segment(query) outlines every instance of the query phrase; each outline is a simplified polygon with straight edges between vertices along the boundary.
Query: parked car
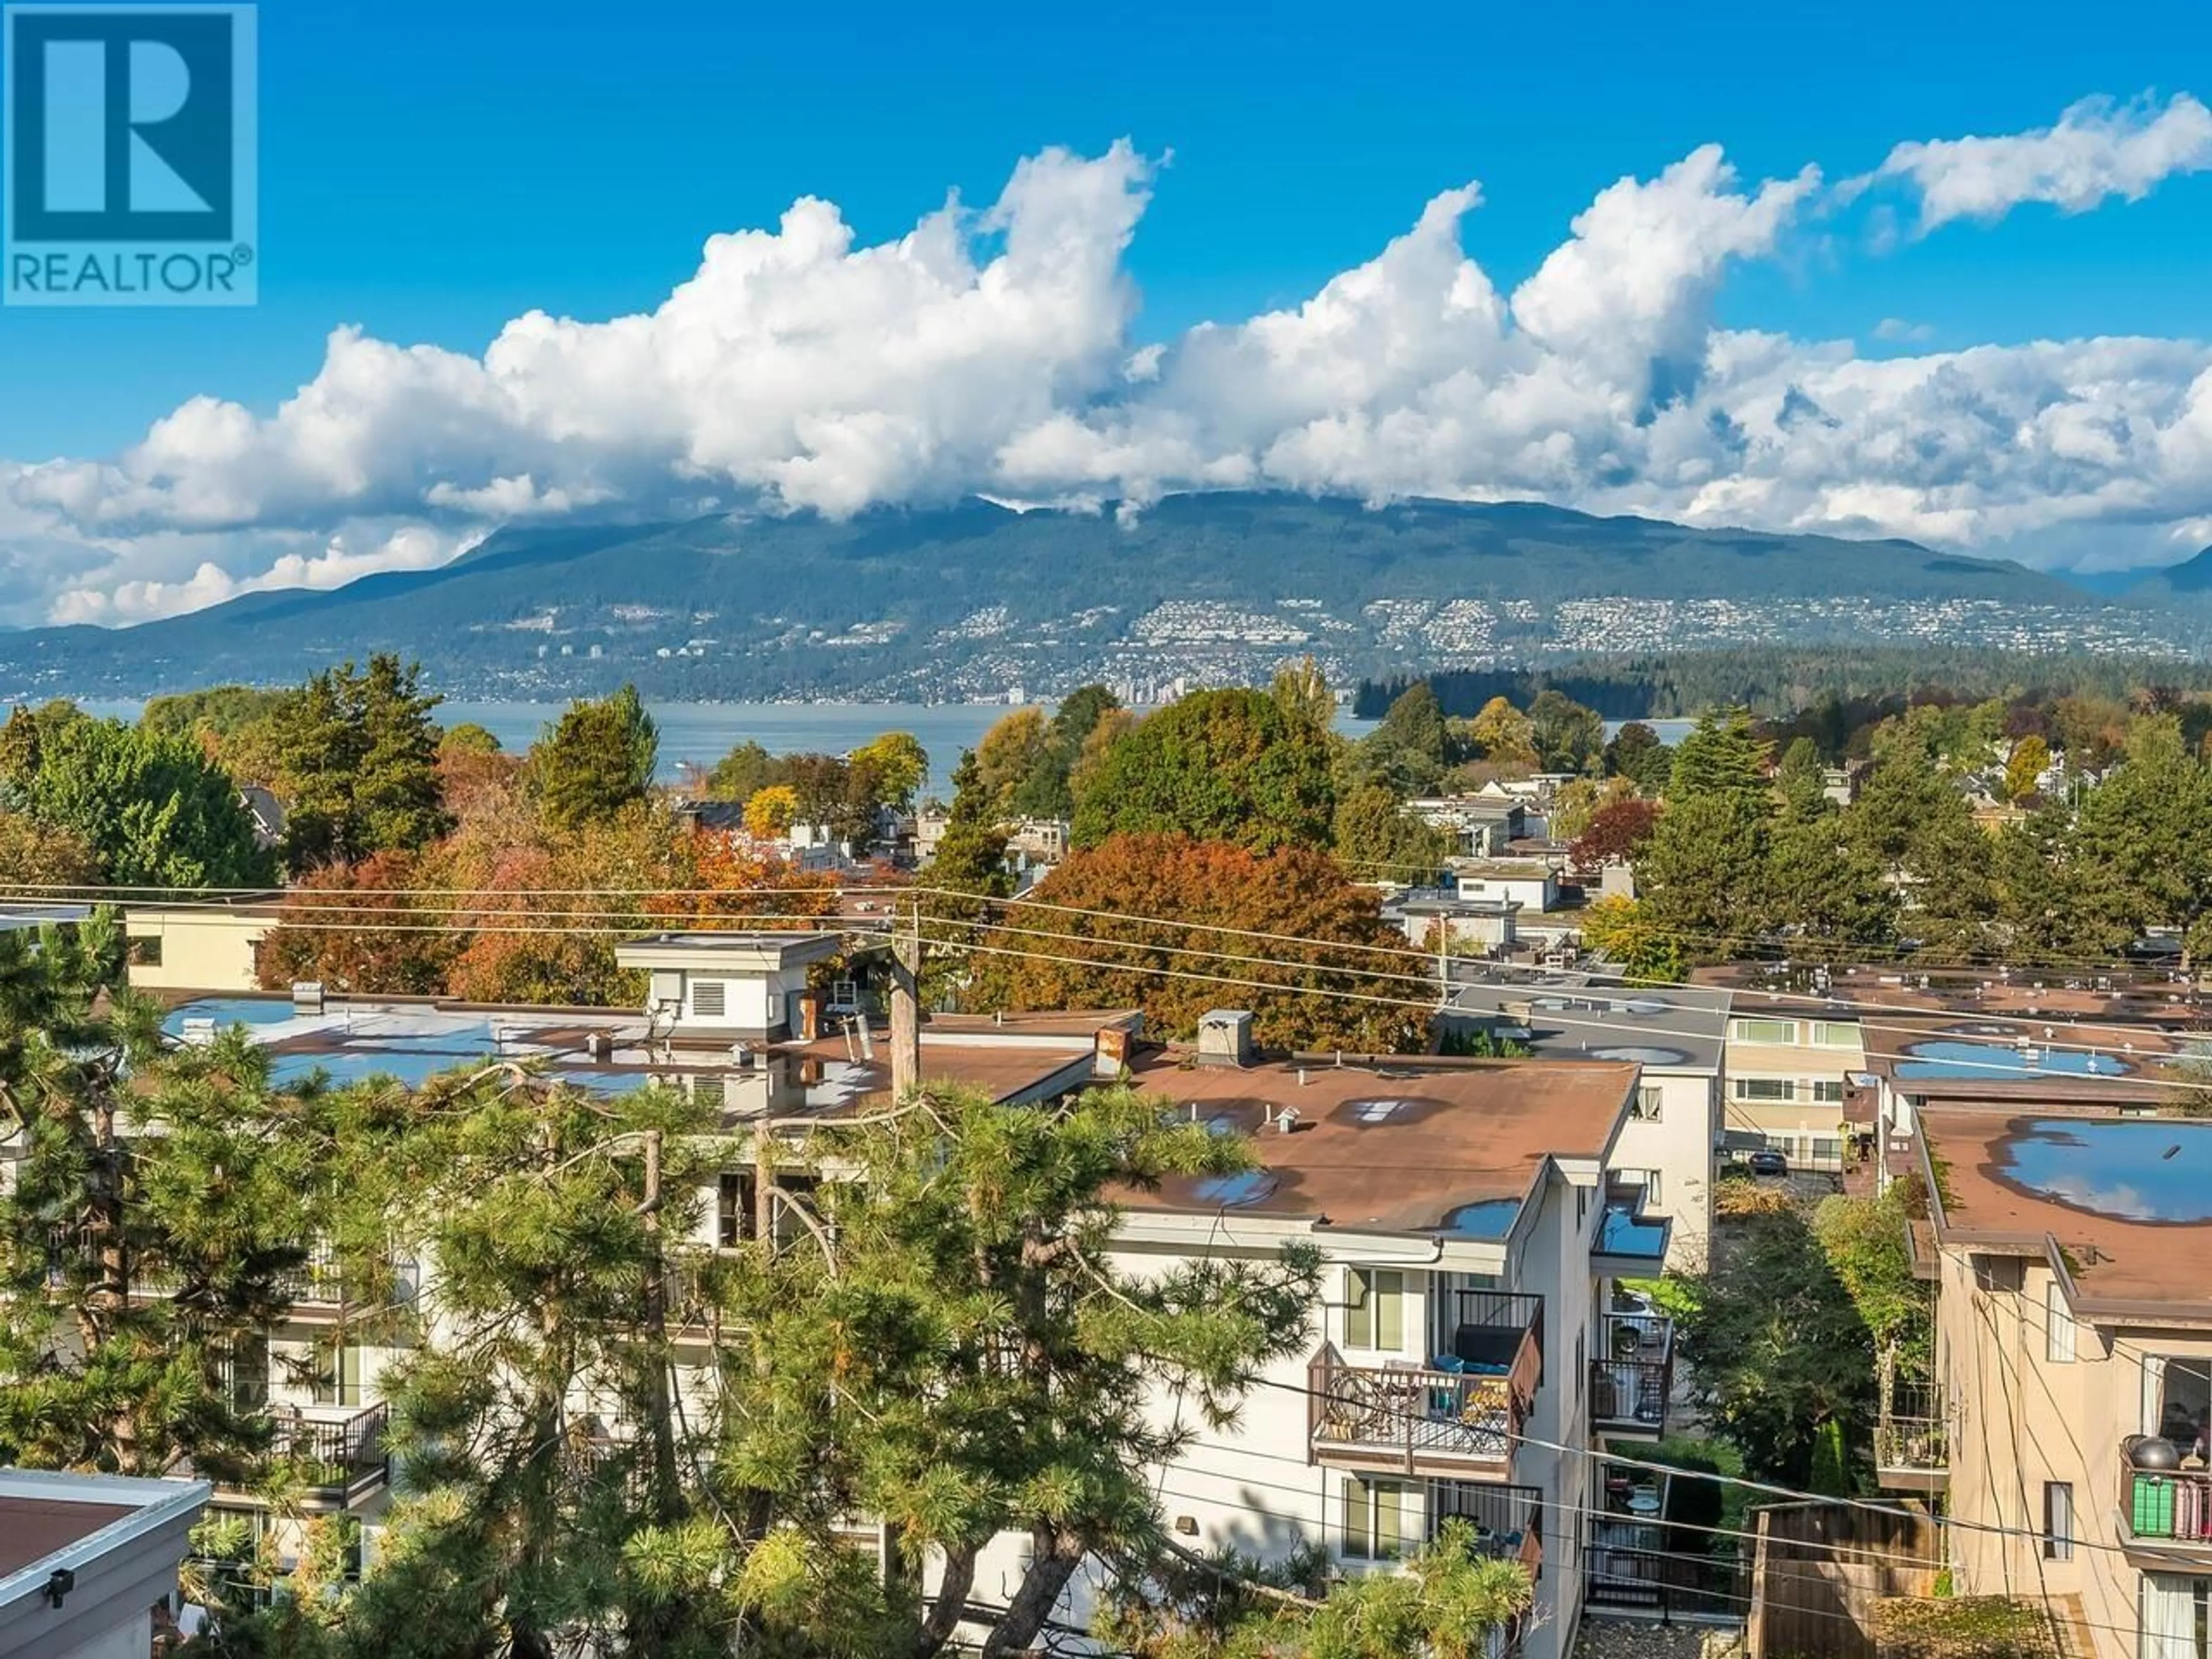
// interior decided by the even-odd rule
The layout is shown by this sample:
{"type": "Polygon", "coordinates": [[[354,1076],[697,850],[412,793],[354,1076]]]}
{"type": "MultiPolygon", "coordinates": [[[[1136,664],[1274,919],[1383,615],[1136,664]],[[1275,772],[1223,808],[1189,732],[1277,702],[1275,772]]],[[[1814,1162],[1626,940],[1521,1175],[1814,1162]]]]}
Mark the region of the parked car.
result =
{"type": "Polygon", "coordinates": [[[1753,1176],[1785,1177],[1790,1173],[1787,1157],[1781,1152],[1771,1150],[1752,1152],[1746,1159],[1747,1166],[1753,1176]]]}

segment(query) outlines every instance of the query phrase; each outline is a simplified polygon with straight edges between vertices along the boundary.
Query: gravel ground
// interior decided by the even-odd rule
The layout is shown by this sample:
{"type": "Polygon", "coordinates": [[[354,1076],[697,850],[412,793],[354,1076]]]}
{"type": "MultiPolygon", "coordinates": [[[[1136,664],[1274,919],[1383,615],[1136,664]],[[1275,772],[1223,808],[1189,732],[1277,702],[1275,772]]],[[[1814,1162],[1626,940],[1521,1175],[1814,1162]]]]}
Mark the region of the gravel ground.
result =
{"type": "Polygon", "coordinates": [[[1574,1650],[1574,1659],[1737,1659],[1742,1651],[1742,1635],[1738,1630],[1680,1626],[1663,1626],[1652,1622],[1584,1616],[1574,1650]]]}

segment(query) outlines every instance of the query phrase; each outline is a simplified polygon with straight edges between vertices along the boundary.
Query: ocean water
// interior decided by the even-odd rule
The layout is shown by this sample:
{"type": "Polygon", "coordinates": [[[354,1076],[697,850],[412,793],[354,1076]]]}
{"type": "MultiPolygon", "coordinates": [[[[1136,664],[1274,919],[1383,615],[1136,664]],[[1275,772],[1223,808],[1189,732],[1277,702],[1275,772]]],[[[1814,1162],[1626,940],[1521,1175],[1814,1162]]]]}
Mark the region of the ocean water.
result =
{"type": "MultiPolygon", "coordinates": [[[[708,768],[734,747],[750,738],[773,753],[844,752],[887,732],[905,731],[915,736],[930,755],[930,775],[923,793],[950,796],[951,775],[963,750],[975,746],[991,726],[1011,711],[1002,703],[925,705],[853,702],[770,703],[671,702],[647,704],[660,732],[659,778],[668,784],[681,781],[686,764],[708,768]]],[[[562,714],[566,703],[450,700],[440,705],[435,716],[448,726],[470,722],[483,726],[511,752],[526,749],[562,714]]],[[[136,720],[143,704],[133,701],[85,700],[82,705],[93,714],[136,720]]],[[[1651,723],[1668,743],[1677,741],[1693,722],[1661,720],[1651,723]]],[[[1340,714],[1337,728],[1349,738],[1362,736],[1376,724],[1340,714]]]]}

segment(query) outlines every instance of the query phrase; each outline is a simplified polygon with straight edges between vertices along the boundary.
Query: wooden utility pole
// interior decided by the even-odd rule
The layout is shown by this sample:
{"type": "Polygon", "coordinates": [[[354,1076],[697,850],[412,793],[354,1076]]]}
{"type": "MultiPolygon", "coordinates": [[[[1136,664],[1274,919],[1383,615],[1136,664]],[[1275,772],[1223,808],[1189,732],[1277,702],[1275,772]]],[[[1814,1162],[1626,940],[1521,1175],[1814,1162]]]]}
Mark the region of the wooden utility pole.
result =
{"type": "Polygon", "coordinates": [[[909,913],[909,926],[895,928],[891,969],[890,1027],[892,1094],[895,1100],[903,1100],[920,1083],[919,984],[921,951],[917,902],[909,913]]]}

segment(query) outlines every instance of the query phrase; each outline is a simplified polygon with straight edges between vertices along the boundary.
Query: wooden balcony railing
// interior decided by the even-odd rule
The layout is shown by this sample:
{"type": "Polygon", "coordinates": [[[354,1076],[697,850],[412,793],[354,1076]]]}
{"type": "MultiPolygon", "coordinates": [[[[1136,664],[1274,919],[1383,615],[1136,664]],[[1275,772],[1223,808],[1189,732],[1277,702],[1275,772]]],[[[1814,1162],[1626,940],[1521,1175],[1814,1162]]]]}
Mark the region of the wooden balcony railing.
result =
{"type": "Polygon", "coordinates": [[[1329,1347],[1310,1367],[1310,1438],[1314,1460],[1414,1474],[1446,1474],[1474,1469],[1505,1474],[1510,1471],[1513,1446],[1525,1420],[1528,1402],[1516,1393],[1512,1378],[1411,1365],[1356,1366],[1346,1364],[1329,1347]]]}

